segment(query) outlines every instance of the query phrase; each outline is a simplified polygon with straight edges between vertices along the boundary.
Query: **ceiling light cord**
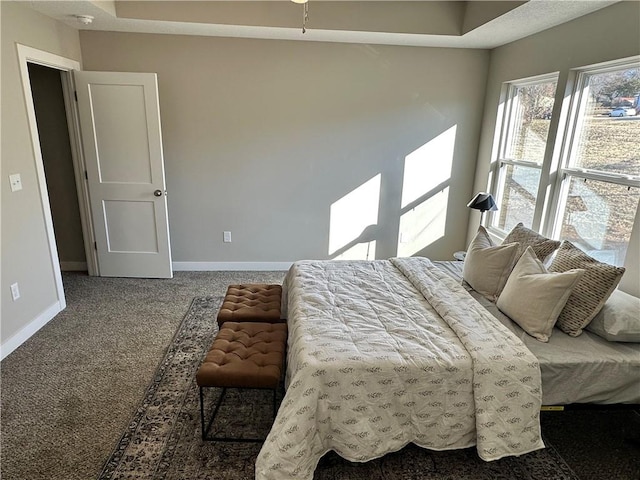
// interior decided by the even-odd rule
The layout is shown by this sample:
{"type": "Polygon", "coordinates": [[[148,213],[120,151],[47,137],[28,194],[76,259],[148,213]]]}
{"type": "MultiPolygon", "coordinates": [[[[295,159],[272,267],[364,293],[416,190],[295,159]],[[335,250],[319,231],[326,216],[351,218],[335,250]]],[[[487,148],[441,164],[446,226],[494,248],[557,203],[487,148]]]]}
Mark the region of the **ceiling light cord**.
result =
{"type": "Polygon", "coordinates": [[[308,20],[308,3],[304,3],[303,6],[303,17],[302,32],[303,34],[306,33],[306,24],[308,20]]]}
{"type": "Polygon", "coordinates": [[[293,3],[302,4],[303,6],[302,31],[303,34],[306,33],[306,25],[308,21],[309,16],[308,13],[308,1],[310,0],[291,0],[293,3]]]}

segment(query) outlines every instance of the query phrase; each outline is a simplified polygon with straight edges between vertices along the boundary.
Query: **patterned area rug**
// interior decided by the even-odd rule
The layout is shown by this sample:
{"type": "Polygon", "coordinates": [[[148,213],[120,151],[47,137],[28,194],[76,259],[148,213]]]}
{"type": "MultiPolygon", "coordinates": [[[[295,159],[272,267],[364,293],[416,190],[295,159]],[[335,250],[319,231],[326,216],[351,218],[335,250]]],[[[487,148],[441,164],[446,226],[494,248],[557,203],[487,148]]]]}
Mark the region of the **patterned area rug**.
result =
{"type": "MultiPolygon", "coordinates": [[[[216,315],[221,302],[220,297],[195,298],[130,424],[102,471],[99,480],[144,479],[164,480],[203,479],[245,480],[254,479],[254,462],[262,445],[256,444],[202,442],[200,428],[199,397],[195,374],[206,351],[211,344],[217,330],[216,315]]],[[[552,446],[547,442],[546,449],[515,458],[507,458],[488,463],[479,459],[474,448],[444,452],[435,452],[409,445],[400,451],[363,464],[347,462],[334,453],[327,454],[319,463],[314,480],[442,480],[447,479],[466,480],[579,480],[552,446]]],[[[211,430],[211,434],[252,437],[266,435],[272,421],[272,398],[269,392],[247,391],[240,394],[230,390],[211,430]]],[[[205,400],[212,408],[219,392],[209,388],[205,400]]]]}

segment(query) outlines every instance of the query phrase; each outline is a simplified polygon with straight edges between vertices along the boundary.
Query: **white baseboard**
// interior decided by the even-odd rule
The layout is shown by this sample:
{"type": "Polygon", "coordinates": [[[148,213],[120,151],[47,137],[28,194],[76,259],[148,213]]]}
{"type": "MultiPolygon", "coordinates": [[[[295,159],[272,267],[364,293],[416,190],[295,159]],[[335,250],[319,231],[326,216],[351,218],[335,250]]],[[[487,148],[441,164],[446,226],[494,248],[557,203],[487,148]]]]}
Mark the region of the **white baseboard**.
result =
{"type": "Polygon", "coordinates": [[[63,308],[60,302],[56,302],[41,313],[34,319],[0,346],[0,360],[2,360],[20,346],[41,328],[56,316],[63,308]]]}
{"type": "Polygon", "coordinates": [[[61,261],[60,263],[61,271],[87,271],[87,262],[71,261],[61,261]]]}
{"type": "Polygon", "coordinates": [[[287,271],[294,262],[172,262],[173,270],[176,271],[287,271]]]}

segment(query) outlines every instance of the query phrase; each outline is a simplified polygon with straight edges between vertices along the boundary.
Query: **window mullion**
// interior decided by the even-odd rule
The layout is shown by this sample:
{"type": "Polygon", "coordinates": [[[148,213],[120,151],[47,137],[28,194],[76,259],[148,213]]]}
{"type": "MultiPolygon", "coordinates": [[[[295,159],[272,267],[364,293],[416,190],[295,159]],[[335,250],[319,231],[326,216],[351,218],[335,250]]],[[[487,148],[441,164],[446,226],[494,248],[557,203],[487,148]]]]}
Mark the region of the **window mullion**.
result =
{"type": "Polygon", "coordinates": [[[575,92],[579,92],[581,79],[576,71],[568,72],[564,85],[564,91],[559,89],[555,94],[563,99],[558,108],[557,123],[553,132],[552,156],[543,173],[549,175],[546,179],[548,187],[543,213],[540,224],[540,232],[547,236],[557,238],[558,218],[564,210],[566,203],[562,200],[565,190],[564,175],[562,175],[562,169],[567,163],[569,157],[575,129],[576,112],[580,104],[580,94],[575,92]]]}
{"type": "Polygon", "coordinates": [[[562,176],[571,176],[581,178],[588,180],[593,180],[617,184],[629,187],[640,187],[640,178],[629,175],[618,174],[601,172],[578,168],[566,168],[561,170],[562,176]]]}
{"type": "Polygon", "coordinates": [[[524,160],[516,160],[504,158],[503,159],[499,159],[499,163],[501,164],[505,164],[517,166],[523,166],[525,167],[541,169],[543,167],[540,163],[532,161],[524,160]]]}

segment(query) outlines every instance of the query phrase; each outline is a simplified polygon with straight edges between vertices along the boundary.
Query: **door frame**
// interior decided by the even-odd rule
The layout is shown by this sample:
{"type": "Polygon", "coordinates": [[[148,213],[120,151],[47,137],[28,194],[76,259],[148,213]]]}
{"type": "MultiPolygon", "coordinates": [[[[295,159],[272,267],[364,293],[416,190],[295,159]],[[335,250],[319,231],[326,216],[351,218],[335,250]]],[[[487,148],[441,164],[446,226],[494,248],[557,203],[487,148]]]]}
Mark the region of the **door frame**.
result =
{"type": "Polygon", "coordinates": [[[89,275],[99,275],[99,271],[94,243],[94,237],[92,220],[89,209],[88,191],[85,179],[85,171],[84,160],[81,145],[77,106],[75,102],[75,88],[71,71],[81,69],[81,65],[78,61],[40,50],[20,44],[16,44],[26,106],[39,190],[49,248],[50,257],[55,279],[58,299],[62,310],[66,307],[59,257],[56,242],[42,154],[28,69],[28,62],[59,70],[61,74],[63,92],[70,142],[74,173],[79,205],[81,222],[87,267],[89,275]]]}

